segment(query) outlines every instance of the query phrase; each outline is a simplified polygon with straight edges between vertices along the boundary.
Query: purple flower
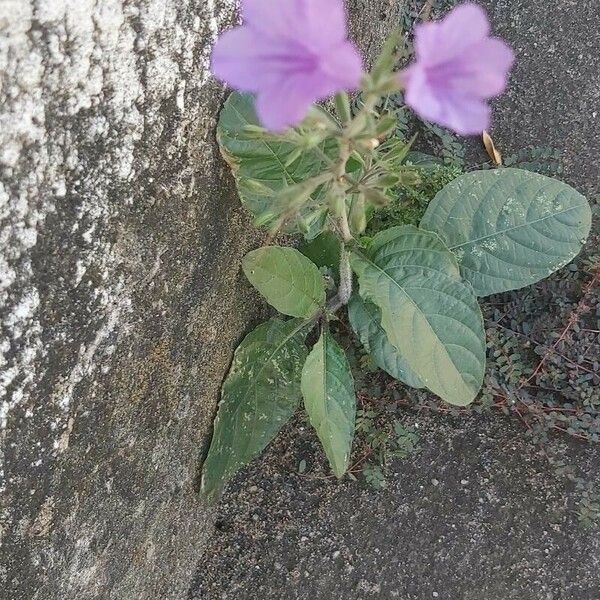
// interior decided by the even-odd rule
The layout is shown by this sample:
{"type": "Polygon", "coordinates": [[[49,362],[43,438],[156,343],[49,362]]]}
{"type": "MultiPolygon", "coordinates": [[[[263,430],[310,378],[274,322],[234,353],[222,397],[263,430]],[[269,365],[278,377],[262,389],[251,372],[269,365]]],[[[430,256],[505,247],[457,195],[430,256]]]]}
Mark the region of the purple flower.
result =
{"type": "Polygon", "coordinates": [[[442,21],[423,24],[416,28],[415,41],[416,61],[399,75],[406,89],[405,102],[423,119],[446,126],[463,135],[478,134],[489,127],[491,111],[485,100],[503,93],[507,83],[507,76],[514,59],[513,51],[501,40],[490,36],[490,26],[485,12],[478,5],[467,3],[454,8],[442,21]]]}
{"type": "Polygon", "coordinates": [[[223,34],[214,47],[212,57],[213,74],[238,90],[256,93],[256,108],[260,121],[266,128],[276,131],[298,124],[305,116],[311,104],[338,91],[357,89],[362,75],[362,62],[359,53],[347,37],[346,18],[342,0],[243,0],[242,13],[244,24],[223,34]]]}

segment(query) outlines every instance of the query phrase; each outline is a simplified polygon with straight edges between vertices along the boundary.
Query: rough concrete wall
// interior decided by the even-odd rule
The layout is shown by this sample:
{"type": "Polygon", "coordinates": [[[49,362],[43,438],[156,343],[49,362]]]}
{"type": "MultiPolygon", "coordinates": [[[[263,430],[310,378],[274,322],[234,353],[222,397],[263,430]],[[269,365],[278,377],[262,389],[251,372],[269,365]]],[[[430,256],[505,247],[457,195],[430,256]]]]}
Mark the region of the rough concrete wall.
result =
{"type": "MultiPolygon", "coordinates": [[[[3,451],[0,579],[10,600],[182,598],[210,527],[210,513],[199,503],[194,487],[202,446],[206,443],[221,380],[241,334],[256,313],[256,298],[239,277],[239,258],[255,241],[214,143],[213,132],[223,91],[208,75],[209,49],[218,31],[235,20],[235,0],[0,0],[0,421],[3,451]]],[[[354,36],[370,57],[380,46],[399,9],[399,1],[350,0],[354,36]]]]}
{"type": "Polygon", "coordinates": [[[3,445],[2,598],[52,600],[99,598],[135,600],[181,598],[209,528],[209,514],[195,496],[194,481],[216,403],[218,389],[237,341],[255,311],[248,286],[239,286],[239,258],[255,242],[214,143],[213,132],[223,91],[208,75],[209,48],[218,30],[234,20],[235,4],[229,0],[0,0],[0,417],[3,445]]]}

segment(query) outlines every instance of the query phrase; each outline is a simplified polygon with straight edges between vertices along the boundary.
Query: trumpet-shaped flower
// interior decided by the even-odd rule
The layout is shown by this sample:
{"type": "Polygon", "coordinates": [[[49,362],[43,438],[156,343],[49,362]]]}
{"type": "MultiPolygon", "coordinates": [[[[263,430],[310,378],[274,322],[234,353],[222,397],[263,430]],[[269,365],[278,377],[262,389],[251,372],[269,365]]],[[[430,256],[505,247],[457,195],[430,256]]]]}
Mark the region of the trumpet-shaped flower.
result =
{"type": "Polygon", "coordinates": [[[243,0],[242,12],[243,24],[223,34],[214,47],[212,57],[212,71],[214,75],[238,90],[256,94],[256,107],[259,119],[266,128],[276,131],[298,124],[305,116],[311,104],[342,90],[352,90],[358,87],[362,73],[362,61],[359,53],[347,36],[346,17],[342,0],[243,0]]]}
{"type": "Polygon", "coordinates": [[[489,127],[491,109],[485,101],[503,92],[506,86],[508,73],[514,59],[513,51],[501,40],[490,36],[490,26],[485,12],[478,5],[467,3],[454,8],[442,21],[422,24],[415,30],[415,45],[416,61],[399,74],[405,89],[405,101],[421,118],[447,127],[463,135],[478,134],[489,127]]]}

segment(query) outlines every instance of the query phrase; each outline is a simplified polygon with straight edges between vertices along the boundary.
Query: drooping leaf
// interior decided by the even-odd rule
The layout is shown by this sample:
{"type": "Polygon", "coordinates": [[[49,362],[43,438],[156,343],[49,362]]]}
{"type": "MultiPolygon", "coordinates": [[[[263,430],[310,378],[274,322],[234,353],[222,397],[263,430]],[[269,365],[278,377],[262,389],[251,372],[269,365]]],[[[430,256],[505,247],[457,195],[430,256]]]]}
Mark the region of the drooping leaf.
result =
{"type": "Polygon", "coordinates": [[[253,459],[263,450],[292,415],[297,407],[301,398],[300,379],[307,352],[304,340],[308,329],[304,321],[293,319],[287,322],[274,319],[260,325],[247,336],[236,350],[231,367],[221,391],[221,398],[209,452],[203,466],[201,492],[210,497],[217,493],[228,478],[253,459]]]}
{"type": "Polygon", "coordinates": [[[433,392],[451,404],[466,405],[474,399],[482,384],[485,364],[485,343],[482,314],[470,284],[461,281],[456,262],[452,254],[435,234],[409,226],[391,228],[376,235],[366,253],[355,252],[352,256],[352,267],[358,276],[361,296],[379,307],[381,314],[381,324],[390,342],[406,362],[411,371],[433,392]]]}
{"type": "Polygon", "coordinates": [[[316,265],[296,249],[292,248],[273,246],[266,246],[250,252],[245,256],[242,262],[243,271],[250,282],[265,298],[269,303],[281,313],[292,316],[308,318],[314,315],[325,302],[326,294],[323,278],[316,265]]]}
{"type": "Polygon", "coordinates": [[[470,282],[479,296],[517,289],[539,281],[571,261],[579,252],[591,228],[591,211],[587,200],[573,188],[559,181],[528,171],[511,168],[477,171],[460,176],[439,192],[430,204],[421,223],[421,227],[438,233],[458,258],[463,277],[470,282]]]}
{"type": "Polygon", "coordinates": [[[403,357],[389,341],[387,336],[381,325],[381,312],[376,305],[363,299],[359,294],[354,293],[348,305],[348,313],[351,326],[365,348],[372,358],[375,364],[396,379],[414,388],[422,388],[423,384],[417,375],[412,371],[403,357]]]}
{"type": "Polygon", "coordinates": [[[301,387],[305,407],[312,425],[315,429],[334,473],[337,477],[341,477],[347,469],[355,427],[356,402],[353,379],[347,359],[342,349],[328,331],[324,331],[310,353],[302,370],[301,387]]]}
{"type": "MultiPolygon", "coordinates": [[[[275,139],[265,139],[252,130],[260,126],[254,107],[254,100],[251,95],[233,92],[226,101],[220,115],[217,131],[217,137],[223,156],[230,166],[235,177],[241,200],[255,216],[261,225],[270,226],[277,217],[279,211],[271,211],[275,195],[287,186],[299,183],[324,171],[326,166],[323,158],[318,152],[304,151],[298,155],[296,145],[275,139]]],[[[322,188],[318,188],[312,195],[313,202],[309,201],[299,212],[310,224],[308,230],[309,237],[315,237],[321,231],[315,227],[320,223],[314,217],[317,200],[322,196],[322,188]]],[[[337,151],[334,143],[320,146],[322,150],[333,157],[337,151]]]]}

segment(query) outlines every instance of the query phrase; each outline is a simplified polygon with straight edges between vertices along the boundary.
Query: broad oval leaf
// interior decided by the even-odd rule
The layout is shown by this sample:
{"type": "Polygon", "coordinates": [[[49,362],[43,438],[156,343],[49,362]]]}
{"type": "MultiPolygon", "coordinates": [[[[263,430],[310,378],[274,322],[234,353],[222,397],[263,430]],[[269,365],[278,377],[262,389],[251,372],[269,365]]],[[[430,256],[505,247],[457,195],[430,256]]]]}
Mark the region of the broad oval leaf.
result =
{"type": "Polygon", "coordinates": [[[458,258],[463,277],[471,283],[479,296],[517,289],[539,281],[565,265],[578,254],[589,233],[591,225],[591,210],[586,198],[565,183],[528,171],[511,168],[477,171],[460,176],[439,192],[429,205],[420,227],[437,232],[458,258]]]}
{"type": "Polygon", "coordinates": [[[349,364],[343,350],[336,342],[328,331],[324,331],[310,353],[302,370],[301,387],[305,407],[311,423],[317,433],[334,474],[339,478],[344,474],[348,466],[355,426],[356,402],[353,380],[349,364]]]}
{"type": "Polygon", "coordinates": [[[260,325],[247,335],[235,352],[231,368],[223,385],[210,448],[203,466],[201,486],[202,493],[208,497],[214,496],[234,473],[252,460],[264,449],[295,411],[301,398],[300,379],[307,352],[304,342],[308,328],[306,322],[295,319],[286,322],[273,319],[260,325]]]}
{"type": "Polygon", "coordinates": [[[378,307],[371,302],[364,300],[359,294],[354,293],[348,305],[348,316],[352,328],[377,366],[396,379],[414,388],[420,388],[424,387],[419,377],[413,372],[404,358],[390,342],[381,324],[381,313],[378,307]]]}
{"type": "MultiPolygon", "coordinates": [[[[265,139],[252,130],[260,125],[254,107],[253,95],[233,92],[226,101],[220,114],[217,132],[217,138],[222,154],[230,166],[235,177],[239,195],[242,201],[262,225],[270,226],[278,213],[272,210],[274,195],[286,187],[303,181],[324,171],[327,166],[322,156],[317,152],[306,151],[298,154],[298,147],[290,143],[265,139]]],[[[305,234],[308,240],[314,238],[321,230],[325,220],[318,209],[317,204],[323,194],[320,187],[312,195],[313,202],[308,202],[301,212],[305,222],[303,228],[309,227],[306,231],[295,230],[305,234]]],[[[336,144],[322,145],[322,150],[333,158],[337,150],[336,144]]]]}
{"type": "Polygon", "coordinates": [[[408,226],[395,228],[378,234],[374,239],[367,254],[354,253],[351,258],[353,270],[358,274],[361,297],[377,305],[381,312],[381,324],[390,342],[425,386],[449,403],[462,406],[471,403],[482,385],[485,365],[485,342],[482,314],[471,286],[461,280],[454,259],[435,234],[408,226]]]}
{"type": "Polygon", "coordinates": [[[308,318],[312,316],[324,305],[326,298],[326,292],[323,278],[317,266],[296,249],[273,246],[266,246],[250,252],[245,256],[242,262],[243,271],[250,282],[265,298],[269,303],[281,313],[292,316],[308,318]]]}

